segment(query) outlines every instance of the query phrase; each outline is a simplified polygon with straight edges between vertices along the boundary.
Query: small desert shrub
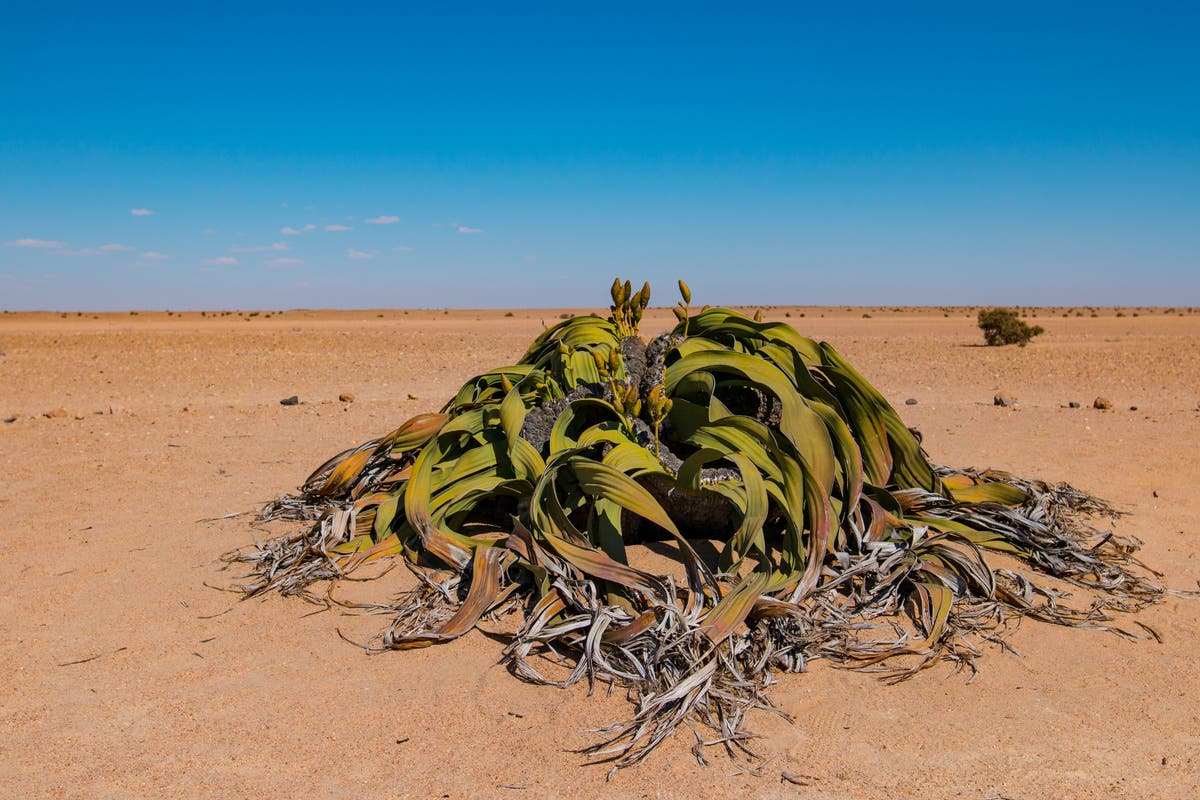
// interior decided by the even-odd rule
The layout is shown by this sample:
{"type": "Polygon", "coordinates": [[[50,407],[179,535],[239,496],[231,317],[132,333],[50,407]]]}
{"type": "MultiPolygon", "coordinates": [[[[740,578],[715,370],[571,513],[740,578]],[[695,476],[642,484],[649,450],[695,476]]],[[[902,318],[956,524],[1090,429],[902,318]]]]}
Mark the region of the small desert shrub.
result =
{"type": "Polygon", "coordinates": [[[992,346],[1015,344],[1024,346],[1034,337],[1045,331],[1040,325],[1031,326],[1019,319],[1012,310],[1000,308],[991,308],[978,311],[978,326],[983,332],[987,345],[992,346]]]}

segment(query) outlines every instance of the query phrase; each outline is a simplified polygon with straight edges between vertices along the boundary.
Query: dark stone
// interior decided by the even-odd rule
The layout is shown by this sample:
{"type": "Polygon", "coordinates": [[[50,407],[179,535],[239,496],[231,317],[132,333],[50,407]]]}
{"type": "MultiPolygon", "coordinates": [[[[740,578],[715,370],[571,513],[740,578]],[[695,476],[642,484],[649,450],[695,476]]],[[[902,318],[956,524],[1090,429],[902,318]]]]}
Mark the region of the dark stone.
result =
{"type": "Polygon", "coordinates": [[[640,392],[643,397],[647,396],[653,387],[664,382],[665,365],[664,361],[666,354],[682,337],[676,337],[667,332],[657,337],[646,347],[644,357],[646,366],[641,378],[640,392]]]}
{"type": "Polygon", "coordinates": [[[551,431],[557,418],[567,406],[569,401],[565,398],[561,398],[541,405],[530,410],[526,415],[520,433],[520,437],[526,440],[543,456],[547,455],[551,431]]]}
{"type": "Polygon", "coordinates": [[[639,387],[647,369],[647,347],[638,336],[628,336],[621,340],[621,351],[628,382],[639,387]]]}
{"type": "Polygon", "coordinates": [[[288,406],[294,406],[300,403],[298,396],[295,395],[282,399],[279,401],[281,405],[288,406]]]}
{"type": "MultiPolygon", "coordinates": [[[[660,476],[649,476],[640,482],[646,487],[676,524],[686,538],[705,538],[713,536],[714,532],[726,533],[734,530],[735,509],[732,503],[714,492],[702,492],[694,495],[680,490],[660,476]]],[[[622,529],[630,534],[630,543],[669,539],[666,532],[632,514],[624,513],[622,517],[622,529]]]]}
{"type": "Polygon", "coordinates": [[[909,398],[905,400],[905,404],[911,406],[918,404],[918,400],[914,398],[909,398]]]}
{"type": "Polygon", "coordinates": [[[1081,408],[1081,404],[1075,401],[1071,401],[1067,404],[1069,408],[1076,409],[1081,408]]]}

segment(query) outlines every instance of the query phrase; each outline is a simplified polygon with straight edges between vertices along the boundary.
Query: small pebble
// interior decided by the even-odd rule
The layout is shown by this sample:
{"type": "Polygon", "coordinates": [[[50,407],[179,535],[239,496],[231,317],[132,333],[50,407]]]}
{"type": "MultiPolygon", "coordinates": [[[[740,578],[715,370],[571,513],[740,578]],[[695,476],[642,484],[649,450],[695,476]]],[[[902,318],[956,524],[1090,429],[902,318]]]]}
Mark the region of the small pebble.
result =
{"type": "Polygon", "coordinates": [[[415,394],[411,393],[410,393],[406,396],[411,400],[416,400],[420,398],[415,394]]]}
{"type": "Polygon", "coordinates": [[[1109,399],[1102,397],[1097,397],[1093,402],[1093,408],[1102,410],[1112,409],[1112,403],[1109,399]]]}
{"type": "Polygon", "coordinates": [[[341,393],[338,397],[338,401],[345,403],[351,403],[355,401],[355,396],[350,393],[341,393]]]}
{"type": "Polygon", "coordinates": [[[51,419],[66,418],[70,415],[65,409],[60,407],[44,413],[43,416],[51,419]]]}
{"type": "Polygon", "coordinates": [[[298,396],[295,395],[282,399],[279,401],[281,405],[288,406],[294,406],[300,403],[298,396]]]}
{"type": "Polygon", "coordinates": [[[910,398],[905,401],[905,404],[910,406],[918,404],[918,400],[914,398],[910,398]]]}
{"type": "Polygon", "coordinates": [[[13,423],[17,420],[17,416],[14,415],[4,418],[4,423],[9,424],[13,423]]]}
{"type": "Polygon", "coordinates": [[[1069,408],[1076,409],[1081,407],[1080,403],[1076,401],[1071,401],[1067,404],[1069,408]]]}
{"type": "Polygon", "coordinates": [[[1004,407],[1012,407],[1016,405],[1018,398],[1013,394],[1006,392],[999,392],[994,397],[994,405],[1004,407]]]}
{"type": "Polygon", "coordinates": [[[1130,406],[1129,409],[1131,411],[1137,411],[1139,407],[1135,406],[1130,406]]]}

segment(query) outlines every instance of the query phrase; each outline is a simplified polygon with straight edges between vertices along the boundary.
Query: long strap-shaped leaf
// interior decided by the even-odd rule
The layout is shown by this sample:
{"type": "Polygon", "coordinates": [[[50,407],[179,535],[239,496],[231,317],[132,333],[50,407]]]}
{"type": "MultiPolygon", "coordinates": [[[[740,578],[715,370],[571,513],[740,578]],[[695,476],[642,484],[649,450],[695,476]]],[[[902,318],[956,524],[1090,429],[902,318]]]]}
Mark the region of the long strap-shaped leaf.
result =
{"type": "Polygon", "coordinates": [[[435,631],[393,639],[388,645],[394,649],[415,649],[455,639],[472,629],[487,610],[503,599],[514,590],[517,584],[510,584],[502,596],[499,580],[503,562],[506,557],[511,559],[513,555],[501,547],[481,547],[476,550],[472,571],[472,582],[466,598],[455,614],[435,631]]]}
{"type": "Polygon", "coordinates": [[[580,456],[574,456],[569,459],[570,466],[579,481],[580,487],[585,494],[612,501],[668,531],[679,544],[686,557],[689,576],[697,590],[706,585],[717,590],[717,584],[709,568],[682,534],[674,522],[650,492],[627,475],[605,464],[580,456]]]}
{"type": "Polygon", "coordinates": [[[738,374],[769,391],[779,399],[783,407],[780,429],[795,446],[807,464],[827,491],[832,490],[837,469],[837,463],[830,435],[823,420],[798,393],[788,377],[776,366],[760,358],[736,352],[700,351],[686,356],[668,367],[666,371],[666,386],[668,394],[672,393],[681,380],[693,371],[720,371],[738,374]]]}
{"type": "Polygon", "coordinates": [[[431,510],[433,483],[432,472],[434,463],[442,453],[436,439],[422,451],[416,461],[405,491],[405,513],[410,524],[419,535],[426,550],[449,566],[464,568],[470,560],[471,555],[468,548],[454,541],[453,537],[438,529],[432,522],[431,510]]]}
{"type": "Polygon", "coordinates": [[[734,590],[727,594],[707,615],[702,629],[715,646],[719,644],[731,635],[734,631],[745,619],[769,584],[771,576],[762,572],[755,572],[743,579],[734,590]]]}

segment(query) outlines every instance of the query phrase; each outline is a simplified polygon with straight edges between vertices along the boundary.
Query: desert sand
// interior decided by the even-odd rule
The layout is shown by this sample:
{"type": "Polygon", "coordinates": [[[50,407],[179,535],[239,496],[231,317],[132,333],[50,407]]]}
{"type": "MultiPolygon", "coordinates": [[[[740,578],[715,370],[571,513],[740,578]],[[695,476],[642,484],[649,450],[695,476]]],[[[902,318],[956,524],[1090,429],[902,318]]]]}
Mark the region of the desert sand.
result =
{"type": "MultiPolygon", "coordinates": [[[[262,502],[293,489],[327,456],[437,407],[477,370],[512,362],[562,311],[386,311],[0,315],[0,416],[0,492],[0,615],[0,797],[107,798],[151,797],[290,798],[438,797],[1193,798],[1200,790],[1200,601],[1172,597],[1136,616],[1163,638],[1131,642],[1110,634],[1026,622],[1009,640],[1021,656],[989,650],[974,682],[942,665],[897,686],[818,662],[805,674],[782,676],[771,695],[794,723],[760,712],[749,720],[765,762],[756,776],[716,751],[704,769],[690,756],[691,735],[683,729],[641,766],[613,776],[573,751],[597,741],[592,729],[623,718],[631,710],[623,695],[525,686],[497,664],[502,644],[476,631],[444,647],[371,656],[338,637],[365,640],[385,623],[275,596],[245,602],[219,589],[237,582],[218,556],[268,534],[250,525],[262,502]]],[[[1174,589],[1195,589],[1200,575],[1200,313],[1160,309],[1036,310],[1048,332],[1026,348],[984,348],[971,309],[788,308],[766,312],[834,345],[917,426],[934,461],[1069,481],[1132,512],[1117,528],[1145,539],[1144,557],[1174,589]],[[1000,389],[1019,396],[1014,409],[992,405],[1000,389]],[[1100,394],[1112,400],[1112,411],[1089,408],[1100,394]]],[[[649,334],[664,329],[671,316],[657,309],[642,325],[649,334]]]]}

